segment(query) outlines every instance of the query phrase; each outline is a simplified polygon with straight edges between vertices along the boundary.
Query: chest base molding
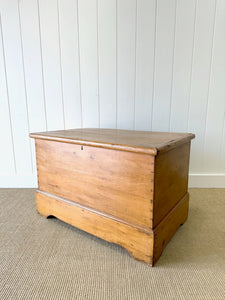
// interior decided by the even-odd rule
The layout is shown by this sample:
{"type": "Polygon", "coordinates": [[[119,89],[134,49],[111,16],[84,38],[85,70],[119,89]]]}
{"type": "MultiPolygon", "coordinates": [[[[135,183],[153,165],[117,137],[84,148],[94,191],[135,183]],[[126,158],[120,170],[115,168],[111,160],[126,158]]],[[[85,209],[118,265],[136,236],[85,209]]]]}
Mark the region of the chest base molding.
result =
{"type": "Polygon", "coordinates": [[[115,218],[114,217],[63,198],[38,190],[36,192],[36,203],[38,213],[45,217],[53,216],[69,224],[107,241],[118,244],[127,250],[132,257],[149,265],[153,266],[159,258],[164,248],[181,224],[182,225],[186,220],[188,215],[189,195],[187,192],[185,195],[166,216],[154,229],[147,228],[115,218]]]}

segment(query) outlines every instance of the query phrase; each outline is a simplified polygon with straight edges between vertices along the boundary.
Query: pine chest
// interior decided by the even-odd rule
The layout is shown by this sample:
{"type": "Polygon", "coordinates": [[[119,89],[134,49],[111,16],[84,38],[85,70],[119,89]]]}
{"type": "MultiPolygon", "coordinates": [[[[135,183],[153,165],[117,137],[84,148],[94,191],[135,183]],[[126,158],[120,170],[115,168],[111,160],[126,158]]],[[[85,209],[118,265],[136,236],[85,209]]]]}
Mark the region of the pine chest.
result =
{"type": "Polygon", "coordinates": [[[188,214],[188,207],[189,195],[187,191],[188,179],[190,144],[193,134],[105,129],[73,129],[29,134],[35,139],[38,179],[38,189],[36,193],[36,202],[38,212],[45,217],[54,216],[68,223],[105,240],[121,245],[136,259],[153,266],[162,253],[163,249],[180,225],[184,223],[188,214]]]}

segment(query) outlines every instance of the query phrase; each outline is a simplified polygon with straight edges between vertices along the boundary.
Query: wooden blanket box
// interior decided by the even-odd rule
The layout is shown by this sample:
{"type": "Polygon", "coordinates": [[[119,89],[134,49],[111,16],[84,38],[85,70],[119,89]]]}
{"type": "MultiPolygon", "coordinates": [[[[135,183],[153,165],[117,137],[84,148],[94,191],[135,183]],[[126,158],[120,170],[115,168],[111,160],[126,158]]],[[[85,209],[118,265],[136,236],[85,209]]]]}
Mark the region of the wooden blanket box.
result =
{"type": "Polygon", "coordinates": [[[38,181],[38,188],[36,192],[36,203],[38,212],[45,217],[53,216],[76,227],[105,240],[121,245],[136,259],[153,266],[159,258],[164,248],[181,224],[185,222],[188,215],[189,194],[187,190],[188,186],[188,181],[190,146],[190,141],[194,138],[194,134],[139,131],[112,129],[84,129],[79,129],[52,131],[29,134],[35,139],[38,181]]]}

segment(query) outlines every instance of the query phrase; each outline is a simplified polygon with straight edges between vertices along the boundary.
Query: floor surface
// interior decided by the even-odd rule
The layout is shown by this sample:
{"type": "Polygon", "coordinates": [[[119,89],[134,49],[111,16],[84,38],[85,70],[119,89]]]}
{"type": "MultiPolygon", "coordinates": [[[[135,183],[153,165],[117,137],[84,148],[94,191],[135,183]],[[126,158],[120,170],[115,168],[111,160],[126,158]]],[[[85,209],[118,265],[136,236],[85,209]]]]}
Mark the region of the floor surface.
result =
{"type": "Polygon", "coordinates": [[[157,264],[152,268],[131,258],[127,252],[119,246],[108,243],[56,219],[46,219],[37,214],[35,206],[35,191],[31,189],[0,189],[0,299],[30,299],[88,299],[93,300],[97,299],[108,300],[120,299],[124,300],[175,299],[199,299],[204,300],[225,299],[225,189],[190,189],[190,207],[188,220],[177,232],[165,249],[157,264]]]}

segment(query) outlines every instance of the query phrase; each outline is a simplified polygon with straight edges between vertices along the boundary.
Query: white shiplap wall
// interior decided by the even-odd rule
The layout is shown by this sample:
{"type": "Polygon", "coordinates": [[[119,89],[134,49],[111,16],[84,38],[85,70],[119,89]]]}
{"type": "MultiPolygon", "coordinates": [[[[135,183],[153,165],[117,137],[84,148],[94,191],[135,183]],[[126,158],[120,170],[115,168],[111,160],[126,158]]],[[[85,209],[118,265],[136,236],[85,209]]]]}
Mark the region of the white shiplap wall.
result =
{"type": "Polygon", "coordinates": [[[29,132],[80,127],[101,127],[164,131],[193,132],[197,136],[192,145],[190,174],[190,186],[209,187],[225,187],[225,0],[61,0],[0,0],[0,183],[0,187],[32,187],[36,185],[36,176],[34,143],[28,138],[29,132]]]}

